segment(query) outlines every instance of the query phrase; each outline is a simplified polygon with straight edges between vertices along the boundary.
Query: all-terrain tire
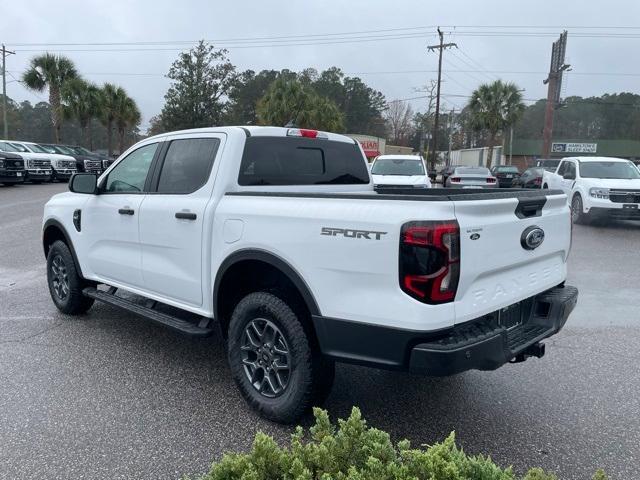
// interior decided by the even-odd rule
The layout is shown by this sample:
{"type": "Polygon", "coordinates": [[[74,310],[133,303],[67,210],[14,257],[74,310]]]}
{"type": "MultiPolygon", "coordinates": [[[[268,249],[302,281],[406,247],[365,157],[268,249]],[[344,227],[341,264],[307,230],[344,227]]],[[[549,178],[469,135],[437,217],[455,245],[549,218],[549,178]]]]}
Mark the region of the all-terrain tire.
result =
{"type": "Polygon", "coordinates": [[[235,307],[229,326],[228,335],[228,359],[233,378],[248,404],[266,418],[279,423],[294,423],[315,404],[321,403],[331,390],[334,374],[334,363],[322,357],[294,308],[285,300],[270,292],[253,292],[244,297],[235,307]],[[271,381],[275,371],[273,367],[268,374],[265,365],[280,365],[289,364],[289,369],[283,371],[285,383],[278,379],[271,381]],[[269,345],[269,336],[278,339],[279,348],[275,351],[287,351],[287,356],[275,354],[275,361],[269,352],[274,345],[269,345]],[[272,384],[282,388],[279,393],[270,388],[267,375],[272,384]],[[262,336],[258,335],[263,325],[262,336]]]}
{"type": "Polygon", "coordinates": [[[84,296],[82,292],[83,288],[87,286],[86,281],[80,276],[72,254],[68,246],[63,241],[59,240],[53,243],[50,248],[47,257],[47,278],[50,294],[54,304],[61,312],[70,315],[79,315],[84,313],[94,304],[94,299],[84,296]]]}

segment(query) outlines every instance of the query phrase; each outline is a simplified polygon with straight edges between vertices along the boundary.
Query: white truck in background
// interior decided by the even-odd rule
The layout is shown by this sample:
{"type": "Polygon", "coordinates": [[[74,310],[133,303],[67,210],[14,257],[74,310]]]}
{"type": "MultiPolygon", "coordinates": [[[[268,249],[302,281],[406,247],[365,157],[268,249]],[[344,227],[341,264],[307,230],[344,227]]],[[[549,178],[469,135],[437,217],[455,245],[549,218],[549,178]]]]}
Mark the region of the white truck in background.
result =
{"type": "Polygon", "coordinates": [[[46,159],[50,165],[50,177],[48,180],[68,181],[71,177],[77,171],[75,158],[71,156],[62,154],[52,153],[43,147],[33,142],[19,141],[11,141],[10,143],[17,148],[23,153],[28,153],[32,155],[33,161],[28,162],[29,166],[27,169],[27,180],[40,180],[38,169],[43,166],[39,159],[46,159]]]}
{"type": "Polygon", "coordinates": [[[386,187],[391,186],[401,186],[417,188],[431,188],[432,186],[424,161],[420,155],[408,155],[390,154],[388,155],[381,155],[376,158],[373,163],[370,170],[374,186],[386,187]]]}
{"type": "Polygon", "coordinates": [[[330,393],[336,361],[432,375],[450,375],[472,369],[489,370],[545,353],[543,340],[561,330],[577,301],[577,289],[564,285],[571,239],[569,210],[565,195],[556,190],[506,191],[398,188],[375,192],[361,147],[349,137],[313,130],[271,127],[216,127],[168,133],[145,139],[129,149],[102,175],[83,173],[72,176],[69,192],[56,195],[45,205],[42,240],[51,300],[61,312],[72,315],[84,314],[97,299],[189,335],[209,335],[217,328],[226,342],[230,369],[243,398],[266,418],[291,423],[330,393]]]}
{"type": "Polygon", "coordinates": [[[573,223],[588,223],[594,220],[619,219],[640,219],[640,171],[630,160],[608,157],[570,157],[562,159],[554,172],[545,171],[543,175],[543,189],[558,189],[565,193],[571,206],[572,218],[573,223]]]}
{"type": "Polygon", "coordinates": [[[14,153],[18,154],[24,160],[25,176],[25,181],[30,181],[34,183],[49,182],[52,177],[51,161],[44,155],[33,153],[25,147],[19,145],[15,145],[12,141],[0,140],[0,151],[14,153]]]}

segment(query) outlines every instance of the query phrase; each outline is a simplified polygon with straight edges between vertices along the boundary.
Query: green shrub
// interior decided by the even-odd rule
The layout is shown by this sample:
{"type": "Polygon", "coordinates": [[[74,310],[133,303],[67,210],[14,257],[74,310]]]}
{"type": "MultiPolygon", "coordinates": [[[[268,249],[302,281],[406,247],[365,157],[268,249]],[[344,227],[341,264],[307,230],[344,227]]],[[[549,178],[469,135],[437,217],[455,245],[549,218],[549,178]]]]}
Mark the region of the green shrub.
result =
{"type": "MultiPolygon", "coordinates": [[[[217,463],[212,464],[211,471],[200,480],[462,480],[517,480],[511,468],[504,469],[494,464],[488,456],[468,456],[456,445],[454,432],[450,434],[444,441],[425,448],[411,448],[410,441],[404,440],[394,445],[386,432],[368,427],[358,408],[354,407],[349,418],[345,420],[339,419],[337,427],[330,422],[327,412],[320,409],[314,409],[315,423],[306,435],[302,427],[297,427],[288,448],[280,448],[274,439],[260,432],[256,435],[251,451],[245,454],[227,454],[217,463]]],[[[557,480],[556,476],[534,467],[521,480],[557,480]]],[[[603,471],[597,471],[592,480],[608,480],[603,471]]]]}

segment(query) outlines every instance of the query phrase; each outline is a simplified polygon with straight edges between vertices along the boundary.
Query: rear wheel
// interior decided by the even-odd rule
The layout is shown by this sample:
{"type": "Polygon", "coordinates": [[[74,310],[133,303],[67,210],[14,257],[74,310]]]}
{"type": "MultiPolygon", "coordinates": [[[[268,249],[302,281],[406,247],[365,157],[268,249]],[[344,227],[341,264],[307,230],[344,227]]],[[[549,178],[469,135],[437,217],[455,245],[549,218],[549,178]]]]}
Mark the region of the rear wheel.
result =
{"type": "Polygon", "coordinates": [[[69,247],[62,241],[58,240],[51,245],[47,257],[47,277],[50,294],[55,305],[61,312],[71,315],[76,315],[84,313],[93,305],[94,300],[83,295],[82,290],[87,284],[80,276],[69,247]]]}
{"type": "Polygon", "coordinates": [[[583,206],[583,202],[580,194],[575,194],[572,200],[571,207],[571,215],[573,223],[578,224],[585,224],[589,222],[588,214],[584,213],[583,206]]]}
{"type": "Polygon", "coordinates": [[[228,359],[233,377],[246,401],[263,416],[276,422],[287,423],[295,422],[315,403],[321,403],[330,392],[334,374],[334,362],[323,358],[301,322],[299,316],[288,302],[271,293],[255,292],[249,294],[240,301],[233,312],[228,333],[228,359]]]}

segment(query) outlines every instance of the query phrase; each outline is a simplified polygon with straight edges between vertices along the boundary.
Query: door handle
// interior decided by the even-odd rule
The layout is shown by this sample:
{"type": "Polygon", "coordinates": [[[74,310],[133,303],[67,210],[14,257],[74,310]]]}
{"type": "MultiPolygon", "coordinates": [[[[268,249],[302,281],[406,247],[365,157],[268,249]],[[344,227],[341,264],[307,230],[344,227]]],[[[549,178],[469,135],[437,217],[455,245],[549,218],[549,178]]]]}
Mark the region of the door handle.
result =
{"type": "Polygon", "coordinates": [[[192,220],[196,220],[197,216],[195,213],[185,212],[176,212],[175,214],[175,218],[179,219],[192,220]]]}
{"type": "Polygon", "coordinates": [[[125,208],[120,208],[118,211],[119,214],[126,215],[134,215],[134,210],[128,207],[123,207],[125,208]]]}

